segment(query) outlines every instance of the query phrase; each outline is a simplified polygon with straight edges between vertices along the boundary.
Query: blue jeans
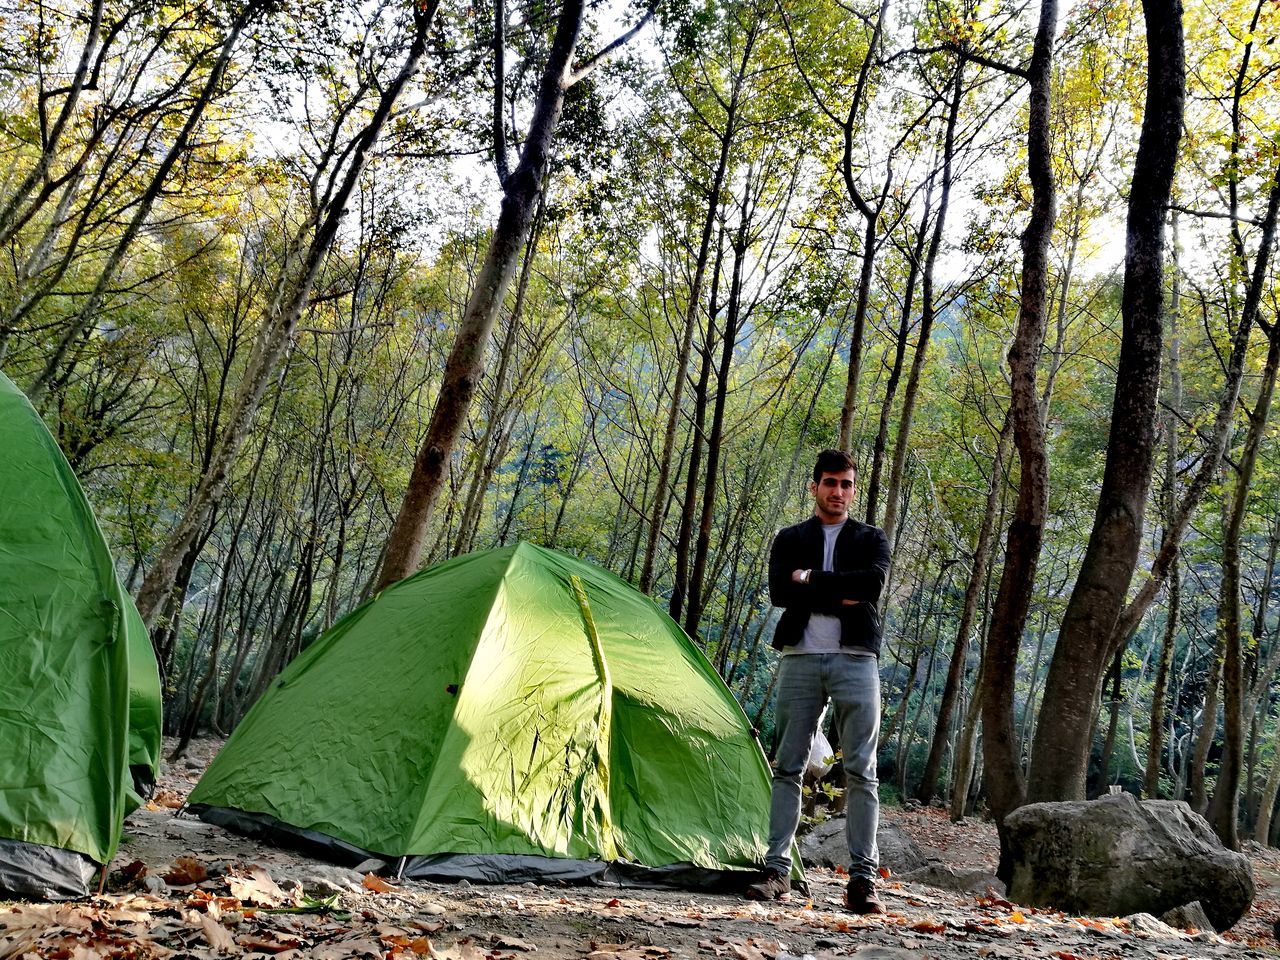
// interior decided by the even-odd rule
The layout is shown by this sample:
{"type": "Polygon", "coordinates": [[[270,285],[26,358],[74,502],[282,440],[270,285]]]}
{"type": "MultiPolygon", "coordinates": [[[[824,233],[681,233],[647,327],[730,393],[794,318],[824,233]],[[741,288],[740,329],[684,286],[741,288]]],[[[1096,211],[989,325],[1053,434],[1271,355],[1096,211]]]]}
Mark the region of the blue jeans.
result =
{"type": "Polygon", "coordinates": [[[791,868],[791,848],[800,817],[802,779],[822,711],[829,697],[833,703],[847,785],[846,838],[850,854],[849,875],[875,878],[879,866],[876,836],[878,817],[877,747],[880,710],[878,661],[875,657],[835,653],[783,655],[779,667],[775,713],[778,743],[773,776],[769,845],[765,866],[787,874],[791,868]]]}

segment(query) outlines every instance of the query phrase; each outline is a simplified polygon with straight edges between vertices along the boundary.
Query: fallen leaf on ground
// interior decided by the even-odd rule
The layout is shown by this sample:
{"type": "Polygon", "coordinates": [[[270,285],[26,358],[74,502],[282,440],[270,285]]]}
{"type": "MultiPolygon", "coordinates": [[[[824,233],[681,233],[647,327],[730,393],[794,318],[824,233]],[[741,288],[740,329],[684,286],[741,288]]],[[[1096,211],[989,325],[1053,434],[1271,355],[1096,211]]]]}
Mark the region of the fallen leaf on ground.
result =
{"type": "Polygon", "coordinates": [[[738,960],[765,960],[765,956],[762,951],[753,945],[746,943],[738,943],[730,942],[728,946],[730,954],[738,960]]]}
{"type": "Polygon", "coordinates": [[[209,873],[206,867],[196,858],[189,856],[182,856],[175,860],[169,872],[162,875],[162,879],[171,886],[184,886],[198,884],[208,879],[209,873]]]}
{"type": "Polygon", "coordinates": [[[265,907],[274,907],[280,905],[291,898],[277,885],[264,868],[257,865],[252,865],[240,872],[228,875],[226,879],[232,895],[242,901],[265,907]]]}
{"type": "Polygon", "coordinates": [[[406,952],[410,952],[418,956],[426,956],[431,953],[432,945],[426,937],[413,937],[405,933],[391,935],[383,934],[380,937],[384,945],[390,945],[392,955],[401,955],[406,952]]]}
{"type": "Polygon", "coordinates": [[[135,860],[126,864],[119,868],[118,872],[122,880],[126,884],[132,884],[140,880],[146,876],[148,872],[146,865],[140,860],[135,860]]]}
{"type": "Polygon", "coordinates": [[[947,927],[943,924],[935,921],[927,920],[921,920],[910,925],[909,929],[917,932],[933,934],[943,934],[947,927]]]}
{"type": "Polygon", "coordinates": [[[366,873],[362,882],[363,887],[375,893],[385,893],[393,891],[395,887],[385,880],[373,873],[366,873]]]}
{"type": "Polygon", "coordinates": [[[206,940],[214,950],[224,952],[238,952],[238,948],[234,937],[228,929],[211,916],[205,914],[200,916],[200,926],[206,940]]]}
{"type": "Polygon", "coordinates": [[[353,958],[369,956],[381,958],[385,952],[380,942],[367,938],[359,938],[334,943],[330,943],[314,947],[310,950],[310,956],[316,960],[349,960],[353,958]]]}
{"type": "Polygon", "coordinates": [[[301,949],[304,944],[299,938],[286,935],[268,933],[264,935],[241,940],[239,945],[246,950],[278,954],[290,950],[301,949]]]}
{"type": "Polygon", "coordinates": [[[976,900],[977,905],[981,907],[999,907],[1007,909],[1012,909],[1013,905],[1010,901],[996,896],[978,896],[976,900]]]}
{"type": "Polygon", "coordinates": [[[437,960],[485,960],[485,953],[469,942],[459,942],[452,947],[441,950],[432,945],[429,955],[437,960]]]}

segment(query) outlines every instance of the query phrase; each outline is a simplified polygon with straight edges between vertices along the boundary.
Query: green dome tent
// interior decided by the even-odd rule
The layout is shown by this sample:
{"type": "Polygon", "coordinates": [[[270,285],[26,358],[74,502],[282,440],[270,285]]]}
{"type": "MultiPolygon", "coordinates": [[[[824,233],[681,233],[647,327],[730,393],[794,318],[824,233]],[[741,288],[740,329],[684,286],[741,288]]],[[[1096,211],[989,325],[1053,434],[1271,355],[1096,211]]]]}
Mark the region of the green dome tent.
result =
{"type": "Polygon", "coordinates": [[[0,895],[50,898],[85,895],[94,872],[115,854],[124,815],[140,801],[136,791],[154,784],[160,744],[160,685],[149,638],[132,601],[117,578],[107,547],[78,481],[36,412],[9,379],[0,373],[0,617],[0,859],[0,895]]]}
{"type": "Polygon", "coordinates": [[[378,856],[409,877],[513,882],[554,879],[711,887],[740,883],[763,863],[768,827],[771,776],[744,714],[711,665],[681,630],[647,598],[610,573],[561,553],[523,543],[455,558],[396,583],[340,621],[286,669],[243,720],[190,796],[193,810],[210,821],[350,862],[378,856]]]}

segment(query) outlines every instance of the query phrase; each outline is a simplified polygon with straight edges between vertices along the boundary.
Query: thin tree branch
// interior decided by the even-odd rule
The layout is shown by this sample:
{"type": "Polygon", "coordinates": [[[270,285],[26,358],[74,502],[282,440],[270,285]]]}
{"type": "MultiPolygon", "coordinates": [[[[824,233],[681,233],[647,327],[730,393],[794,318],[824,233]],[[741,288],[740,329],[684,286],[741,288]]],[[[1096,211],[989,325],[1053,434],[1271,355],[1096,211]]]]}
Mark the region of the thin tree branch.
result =
{"type": "Polygon", "coordinates": [[[643,17],[632,27],[592,56],[569,72],[564,85],[567,89],[587,77],[616,51],[632,39],[652,20],[656,13],[657,0],[651,1],[643,17]]]}

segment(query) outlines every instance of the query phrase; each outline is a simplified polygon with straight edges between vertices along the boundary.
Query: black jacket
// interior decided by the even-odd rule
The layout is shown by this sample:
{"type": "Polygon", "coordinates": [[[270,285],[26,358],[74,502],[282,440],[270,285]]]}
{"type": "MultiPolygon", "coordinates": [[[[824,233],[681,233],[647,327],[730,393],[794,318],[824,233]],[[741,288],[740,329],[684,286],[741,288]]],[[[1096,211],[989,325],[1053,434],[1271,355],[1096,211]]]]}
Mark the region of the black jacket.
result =
{"type": "Polygon", "coordinates": [[[772,642],[777,649],[801,643],[811,613],[834,615],[841,619],[841,645],[861,647],[879,656],[881,640],[880,598],[890,565],[890,549],[886,535],[881,529],[849,518],[839,533],[834,550],[833,572],[822,572],[824,545],[821,521],[815,516],[801,523],[779,531],[772,544],[769,565],[769,587],[772,604],[784,608],[772,642]],[[790,575],[797,569],[812,569],[810,583],[802,584],[793,582],[790,575]],[[841,604],[843,599],[860,601],[853,605],[841,604]]]}

